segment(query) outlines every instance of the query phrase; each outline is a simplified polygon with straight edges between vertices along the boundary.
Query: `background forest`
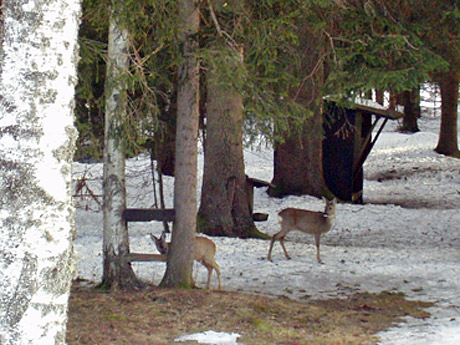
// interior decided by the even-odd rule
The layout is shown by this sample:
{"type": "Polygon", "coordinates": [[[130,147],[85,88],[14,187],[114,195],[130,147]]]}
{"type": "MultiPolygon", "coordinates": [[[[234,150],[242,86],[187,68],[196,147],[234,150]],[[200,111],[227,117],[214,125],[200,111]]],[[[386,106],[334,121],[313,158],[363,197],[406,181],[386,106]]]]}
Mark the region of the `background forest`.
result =
{"type": "MultiPolygon", "coordinates": [[[[457,117],[460,76],[460,9],[457,1],[338,0],[322,1],[159,0],[123,1],[66,0],[21,2],[2,0],[1,5],[0,38],[0,162],[3,172],[0,178],[1,261],[0,300],[5,301],[0,308],[0,343],[33,343],[35,338],[65,344],[63,327],[74,266],[73,262],[74,216],[71,201],[71,173],[72,153],[76,162],[103,163],[101,195],[93,195],[84,175],[77,181],[76,194],[86,192],[102,207],[102,275],[99,288],[113,291],[145,288],[145,283],[133,270],[127,223],[126,159],[149,155],[154,194],[149,206],[161,212],[139,210],[163,222],[163,231],[172,233],[168,255],[150,255],[147,260],[168,262],[160,287],[195,288],[193,273],[193,249],[196,233],[235,239],[270,238],[255,225],[253,187],[265,186],[270,197],[303,196],[334,198],[334,193],[325,180],[325,171],[332,168],[323,145],[326,128],[335,122],[324,116],[329,101],[347,109],[357,109],[362,99],[374,99],[385,118],[403,112],[400,131],[419,132],[420,88],[427,83],[440,87],[441,117],[435,152],[454,160],[459,158],[457,117]],[[271,181],[251,179],[245,166],[244,148],[263,142],[273,149],[273,173],[271,181]],[[164,176],[174,177],[172,209],[165,210],[164,176]],[[35,315],[46,315],[29,330],[26,326],[35,315]],[[199,146],[203,151],[203,172],[199,174],[199,146]],[[73,112],[78,135],[71,123],[73,112]],[[167,217],[175,219],[170,230],[167,217]]],[[[346,121],[336,135],[358,133],[357,127],[346,121]]],[[[362,202],[362,195],[350,201],[362,202]]]]}
{"type": "MultiPolygon", "coordinates": [[[[321,106],[321,100],[325,95],[354,96],[366,95],[372,90],[387,90],[402,99],[405,92],[416,90],[424,81],[439,81],[458,78],[458,9],[455,2],[444,1],[436,4],[420,0],[403,2],[363,1],[244,1],[200,1],[200,29],[195,35],[200,47],[194,54],[200,61],[200,122],[203,129],[209,103],[207,95],[208,70],[219,69],[215,78],[220,87],[230,86],[242,96],[242,109],[244,120],[245,139],[263,134],[274,141],[284,129],[291,131],[307,117],[314,115],[314,106],[321,106]]],[[[127,1],[116,10],[120,24],[125,28],[129,62],[128,70],[121,77],[127,82],[128,104],[122,130],[127,154],[134,155],[142,149],[161,147],[160,154],[166,155],[175,134],[178,67],[182,62],[180,54],[180,43],[177,39],[179,18],[176,1],[127,1]]],[[[77,122],[80,134],[76,159],[102,159],[107,52],[110,17],[110,3],[103,2],[84,1],[82,24],[80,30],[81,59],[79,65],[79,84],[77,90],[77,122]]],[[[171,173],[172,167],[167,158],[163,156],[165,173],[171,173]]]]}
{"type": "MultiPolygon", "coordinates": [[[[80,37],[82,57],[79,67],[79,84],[77,90],[77,123],[80,134],[76,159],[101,159],[105,140],[104,166],[118,171],[116,182],[107,178],[113,174],[107,169],[104,179],[104,207],[115,211],[106,215],[104,249],[106,260],[103,284],[110,286],[122,276],[131,278],[117,282],[123,286],[137,284],[130,266],[110,269],[117,256],[129,251],[127,231],[122,222],[121,211],[125,206],[124,196],[116,200],[107,196],[126,194],[115,191],[123,185],[123,159],[141,152],[149,152],[160,186],[154,206],[164,208],[161,183],[163,174],[176,176],[174,209],[176,213],[172,242],[172,253],[164,285],[190,285],[191,256],[182,250],[193,240],[192,228],[209,235],[239,237],[264,237],[254,224],[251,197],[248,193],[242,147],[262,135],[274,148],[274,174],[268,191],[271,196],[302,195],[334,197],[322,174],[328,163],[323,160],[324,100],[328,96],[344,106],[353,107],[354,99],[369,97],[375,92],[375,99],[389,111],[397,110],[398,103],[404,105],[405,114],[401,130],[417,132],[421,83],[429,81],[438,83],[441,91],[442,115],[439,140],[435,149],[439,153],[460,158],[457,135],[457,115],[460,50],[459,10],[455,2],[445,1],[436,4],[426,1],[236,1],[202,1],[178,3],[169,1],[136,1],[117,4],[88,1],[83,2],[83,19],[80,37]],[[201,200],[194,200],[196,180],[196,143],[193,139],[198,129],[204,149],[204,167],[201,200]],[[184,272],[179,280],[173,272],[184,272]],[[386,90],[390,96],[385,100],[382,96],[386,90]],[[198,207],[198,217],[191,211],[198,207]]],[[[337,133],[357,130],[346,123],[337,133]]]]}

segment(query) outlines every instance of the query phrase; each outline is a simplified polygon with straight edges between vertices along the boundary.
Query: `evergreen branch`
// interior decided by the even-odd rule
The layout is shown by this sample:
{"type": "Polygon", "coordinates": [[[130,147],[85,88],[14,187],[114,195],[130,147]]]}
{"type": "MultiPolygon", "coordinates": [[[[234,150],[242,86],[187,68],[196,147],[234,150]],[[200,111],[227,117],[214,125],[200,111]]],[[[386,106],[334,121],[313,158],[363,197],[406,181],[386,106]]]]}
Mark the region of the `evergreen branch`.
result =
{"type": "Polygon", "coordinates": [[[305,84],[308,80],[313,78],[313,77],[320,69],[322,65],[326,58],[327,54],[328,53],[323,53],[318,59],[318,60],[312,70],[308,75],[303,78],[301,83],[297,90],[295,97],[294,95],[294,100],[298,100],[297,99],[301,91],[305,84]]]}
{"type": "Polygon", "coordinates": [[[237,43],[230,34],[229,35],[226,31],[222,30],[220,25],[217,19],[217,17],[212,6],[211,1],[212,0],[207,0],[209,6],[210,14],[216,28],[216,30],[219,36],[222,37],[226,38],[225,42],[226,41],[230,47],[232,49],[237,53],[241,53],[241,52],[237,43]]]}

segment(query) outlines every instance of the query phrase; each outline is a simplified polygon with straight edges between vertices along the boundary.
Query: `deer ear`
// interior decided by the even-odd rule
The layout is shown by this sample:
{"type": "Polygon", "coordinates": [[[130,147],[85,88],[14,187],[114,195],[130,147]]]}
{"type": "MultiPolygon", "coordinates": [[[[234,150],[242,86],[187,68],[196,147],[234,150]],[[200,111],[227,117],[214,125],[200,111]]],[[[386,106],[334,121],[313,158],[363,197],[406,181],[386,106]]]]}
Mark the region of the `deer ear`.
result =
{"type": "Polygon", "coordinates": [[[162,234],[160,238],[160,239],[165,240],[166,238],[166,233],[164,232],[162,232],[162,234]]]}
{"type": "Polygon", "coordinates": [[[152,240],[153,242],[154,240],[154,242],[158,240],[158,238],[157,238],[151,233],[150,232],[150,236],[152,240]]]}

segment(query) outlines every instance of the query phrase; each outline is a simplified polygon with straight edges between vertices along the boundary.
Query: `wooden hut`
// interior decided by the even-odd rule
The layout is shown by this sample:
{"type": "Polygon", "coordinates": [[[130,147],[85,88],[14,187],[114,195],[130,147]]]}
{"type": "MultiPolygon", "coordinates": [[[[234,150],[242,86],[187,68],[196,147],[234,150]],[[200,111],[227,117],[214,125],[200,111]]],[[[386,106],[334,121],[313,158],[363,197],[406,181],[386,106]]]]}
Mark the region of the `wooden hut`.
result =
{"type": "Polygon", "coordinates": [[[363,185],[363,165],[371,150],[388,120],[400,119],[404,115],[397,111],[385,109],[377,104],[370,103],[364,104],[355,104],[349,107],[339,105],[333,100],[325,99],[324,124],[325,137],[323,141],[323,171],[325,182],[332,193],[342,200],[357,203],[362,203],[363,185]]]}

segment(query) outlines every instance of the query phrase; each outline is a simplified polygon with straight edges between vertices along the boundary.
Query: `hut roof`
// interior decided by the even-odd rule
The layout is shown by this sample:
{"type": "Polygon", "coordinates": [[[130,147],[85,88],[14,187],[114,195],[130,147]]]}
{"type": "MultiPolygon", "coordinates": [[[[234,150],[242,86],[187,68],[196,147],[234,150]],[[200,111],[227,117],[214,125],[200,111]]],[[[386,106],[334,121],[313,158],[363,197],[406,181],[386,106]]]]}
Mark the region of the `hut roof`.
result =
{"type": "MultiPolygon", "coordinates": [[[[355,109],[371,115],[373,114],[379,116],[393,120],[397,120],[405,115],[399,110],[393,110],[385,107],[376,102],[366,99],[358,98],[351,101],[352,100],[347,101],[344,105],[340,104],[339,106],[344,108],[351,109],[355,109]]],[[[334,97],[329,96],[324,99],[329,102],[339,103],[339,99],[334,97]]]]}

